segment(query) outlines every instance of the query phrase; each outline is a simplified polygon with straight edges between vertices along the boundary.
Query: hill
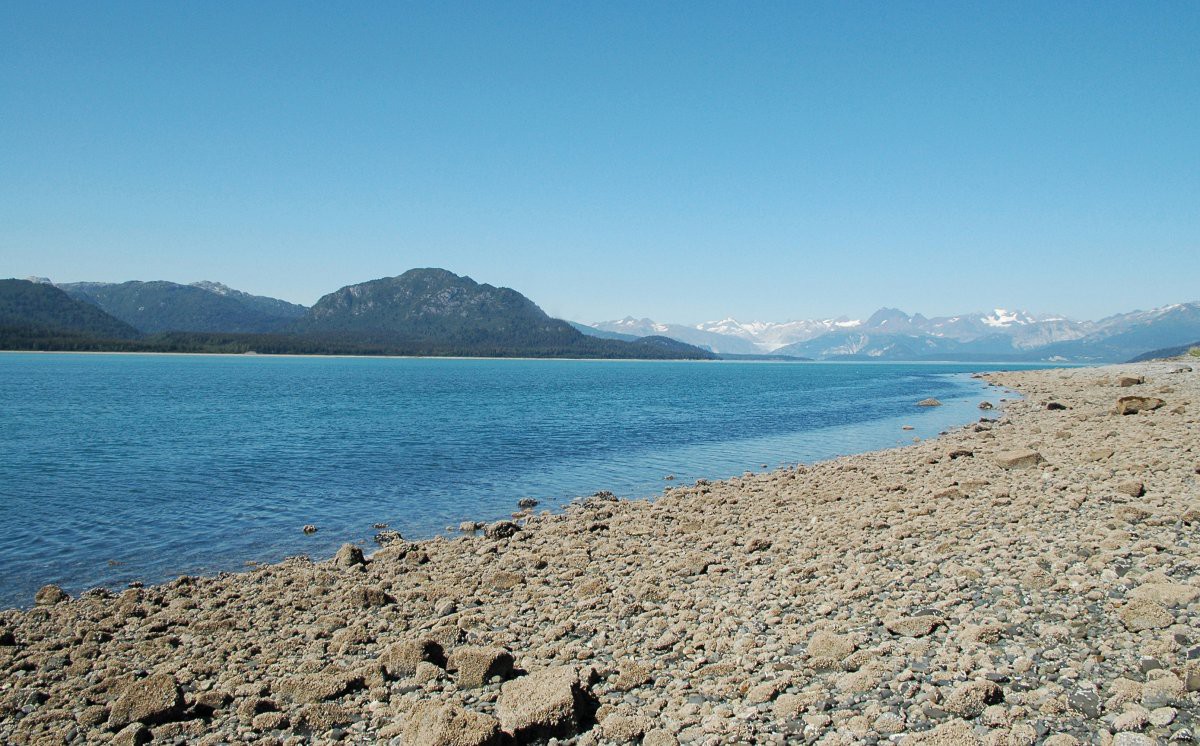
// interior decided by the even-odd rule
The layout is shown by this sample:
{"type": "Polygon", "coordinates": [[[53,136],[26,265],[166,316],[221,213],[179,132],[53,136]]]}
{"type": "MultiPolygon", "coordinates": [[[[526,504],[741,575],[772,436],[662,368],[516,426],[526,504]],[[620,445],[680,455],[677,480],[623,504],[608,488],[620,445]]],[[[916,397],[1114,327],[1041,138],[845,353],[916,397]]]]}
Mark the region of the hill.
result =
{"type": "Polygon", "coordinates": [[[92,305],[76,300],[52,285],[15,279],[0,280],[0,347],[21,347],[23,342],[26,349],[45,349],[52,339],[56,344],[73,349],[92,349],[89,341],[110,340],[131,340],[140,336],[137,330],[92,305]],[[43,344],[34,344],[38,340],[43,340],[43,344]]]}
{"type": "Polygon", "coordinates": [[[1154,350],[1138,355],[1127,362],[1134,363],[1169,358],[1173,358],[1188,354],[1196,355],[1196,350],[1200,350],[1200,339],[1192,343],[1154,350]]]}
{"type": "Polygon", "coordinates": [[[58,286],[73,297],[90,303],[142,332],[149,334],[172,331],[185,332],[264,333],[282,331],[306,311],[301,307],[275,299],[254,296],[214,283],[187,285],[164,281],[139,282],[131,281],[117,284],[101,283],[81,283],[65,284],[58,286]]]}
{"type": "Polygon", "coordinates": [[[290,330],[308,339],[336,339],[362,345],[379,345],[403,354],[444,355],[691,358],[708,359],[711,353],[670,339],[642,339],[632,342],[586,336],[567,322],[549,317],[534,303],[513,289],[478,283],[440,268],[413,269],[401,275],[347,286],[321,298],[290,330]]]}

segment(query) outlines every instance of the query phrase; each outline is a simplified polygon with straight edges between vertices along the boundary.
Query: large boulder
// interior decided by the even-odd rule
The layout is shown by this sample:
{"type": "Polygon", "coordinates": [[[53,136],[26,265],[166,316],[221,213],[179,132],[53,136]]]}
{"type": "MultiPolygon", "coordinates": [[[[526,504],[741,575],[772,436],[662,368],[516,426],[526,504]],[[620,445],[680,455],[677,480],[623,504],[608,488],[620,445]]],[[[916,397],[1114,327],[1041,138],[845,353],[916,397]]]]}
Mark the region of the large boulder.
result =
{"type": "Polygon", "coordinates": [[[1146,599],[1170,607],[1183,607],[1200,597],[1200,588],[1189,584],[1165,582],[1163,583],[1149,583],[1139,586],[1128,593],[1129,597],[1135,599],[1146,599]]]}
{"type": "Polygon", "coordinates": [[[955,687],[943,703],[943,709],[952,714],[967,719],[976,717],[983,713],[987,706],[999,702],[1002,698],[1002,691],[998,685],[990,681],[982,680],[967,682],[955,687]]]}
{"type": "Polygon", "coordinates": [[[382,651],[378,659],[388,675],[396,678],[412,676],[415,672],[419,663],[426,662],[441,666],[445,665],[445,657],[443,648],[438,642],[426,638],[400,641],[389,645],[382,651]]]}
{"type": "Polygon", "coordinates": [[[1117,399],[1114,411],[1115,414],[1126,415],[1135,414],[1142,411],[1151,411],[1159,408],[1165,405],[1165,401],[1155,397],[1133,396],[1124,396],[1117,399]]]}
{"type": "Polygon", "coordinates": [[[498,721],[490,716],[469,711],[456,704],[429,701],[420,703],[410,711],[404,733],[405,746],[489,746],[502,742],[498,721]]]}
{"type": "Polygon", "coordinates": [[[278,682],[274,688],[299,703],[310,703],[336,699],[364,686],[365,680],[361,674],[335,666],[331,666],[318,673],[298,675],[286,678],[278,682]]]}
{"type": "Polygon", "coordinates": [[[365,564],[365,559],[361,548],[352,544],[347,543],[342,545],[334,557],[334,563],[339,566],[348,568],[357,565],[361,565],[365,564]]]}
{"type": "Polygon", "coordinates": [[[502,730],[522,740],[570,736],[579,729],[582,718],[583,693],[579,681],[579,674],[573,667],[562,666],[544,669],[505,683],[502,687],[496,710],[502,730]]]}
{"type": "Polygon", "coordinates": [[[1022,468],[1035,466],[1043,461],[1042,456],[1036,451],[1027,448],[1000,452],[995,455],[994,459],[995,463],[1003,468],[1009,469],[1014,468],[1022,468]]]}
{"type": "Polygon", "coordinates": [[[1174,621],[1173,615],[1162,605],[1146,598],[1137,598],[1130,601],[1118,611],[1118,617],[1125,627],[1131,631],[1140,631],[1154,629],[1160,629],[1170,626],[1174,621]]]}
{"type": "Polygon", "coordinates": [[[46,606],[55,605],[67,601],[71,598],[63,589],[56,585],[51,584],[42,587],[35,595],[35,605],[40,606],[46,606]]]}
{"type": "Polygon", "coordinates": [[[120,730],[133,723],[155,724],[175,719],[182,711],[184,700],[178,684],[170,674],[155,674],[143,679],[133,681],[127,684],[120,695],[111,705],[108,724],[112,730],[120,730]]]}
{"type": "Polygon", "coordinates": [[[853,653],[857,648],[855,641],[850,635],[839,635],[824,631],[817,631],[811,638],[808,644],[807,651],[811,659],[824,659],[839,662],[853,653]]]}
{"type": "Polygon", "coordinates": [[[929,614],[905,617],[894,617],[884,621],[885,628],[893,634],[904,637],[922,637],[930,634],[938,627],[945,624],[941,617],[929,614]]]}
{"type": "Polygon", "coordinates": [[[487,526],[484,533],[486,538],[494,540],[508,538],[514,535],[520,531],[520,526],[511,521],[498,521],[487,526]]]}
{"type": "Polygon", "coordinates": [[[457,671],[457,683],[460,688],[476,688],[484,686],[495,676],[506,677],[511,674],[513,666],[513,657],[508,651],[497,647],[468,647],[455,649],[448,660],[448,669],[457,671]]]}

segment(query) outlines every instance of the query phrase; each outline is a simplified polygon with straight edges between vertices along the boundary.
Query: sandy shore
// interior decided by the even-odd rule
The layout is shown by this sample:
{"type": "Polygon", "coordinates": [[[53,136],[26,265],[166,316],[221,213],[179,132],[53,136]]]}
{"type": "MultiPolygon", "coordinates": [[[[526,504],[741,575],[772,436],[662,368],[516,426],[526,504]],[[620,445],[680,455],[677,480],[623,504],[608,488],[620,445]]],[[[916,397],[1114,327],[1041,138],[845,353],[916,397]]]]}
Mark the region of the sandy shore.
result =
{"type": "Polygon", "coordinates": [[[783,743],[1142,744],[1192,741],[1200,712],[1200,374],[1160,362],[1114,367],[993,374],[988,379],[1023,392],[996,423],[980,423],[913,446],[722,482],[669,489],[657,501],[614,501],[603,494],[560,515],[540,515],[451,540],[391,544],[368,560],[349,545],[330,561],[292,560],[250,572],[70,599],[48,587],[33,610],[0,613],[0,743],[379,743],[458,746],[533,742],[677,744],[783,743]]]}

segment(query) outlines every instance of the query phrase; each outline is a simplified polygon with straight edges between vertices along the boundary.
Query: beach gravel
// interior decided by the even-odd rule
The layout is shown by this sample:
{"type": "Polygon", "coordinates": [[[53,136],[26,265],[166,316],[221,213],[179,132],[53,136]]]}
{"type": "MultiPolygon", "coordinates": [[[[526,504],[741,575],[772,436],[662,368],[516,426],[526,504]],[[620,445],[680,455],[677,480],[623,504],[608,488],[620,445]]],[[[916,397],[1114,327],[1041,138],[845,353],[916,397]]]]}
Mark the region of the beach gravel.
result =
{"type": "Polygon", "coordinates": [[[237,574],[181,578],[164,585],[68,594],[49,586],[24,610],[0,611],[0,744],[361,744],[476,746],[484,744],[845,744],[1116,745],[1193,743],[1200,713],[1200,375],[1179,363],[988,373],[995,416],[898,448],[689,485],[674,481],[654,500],[619,500],[604,491],[556,513],[526,514],[419,543],[391,535],[370,557],[352,544],[322,562],[299,556],[237,574]]]}

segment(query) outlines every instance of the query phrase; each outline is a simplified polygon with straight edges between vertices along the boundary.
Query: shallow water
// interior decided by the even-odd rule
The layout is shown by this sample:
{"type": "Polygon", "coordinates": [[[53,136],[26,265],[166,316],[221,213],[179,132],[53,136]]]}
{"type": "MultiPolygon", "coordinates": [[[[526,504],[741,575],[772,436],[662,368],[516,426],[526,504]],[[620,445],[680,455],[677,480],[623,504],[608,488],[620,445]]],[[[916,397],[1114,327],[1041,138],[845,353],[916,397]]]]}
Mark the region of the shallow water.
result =
{"type": "Polygon", "coordinates": [[[1000,367],[976,364],[735,363],[32,354],[0,354],[0,564],[0,606],[28,605],[37,587],[54,581],[71,591],[241,568],[247,560],[270,561],[301,552],[322,558],[344,541],[369,541],[379,521],[411,538],[429,537],[461,521],[507,517],[520,497],[532,496],[551,509],[603,488],[627,497],[653,496],[666,486],[902,444],[978,418],[978,401],[999,395],[966,373],[1000,367]],[[943,407],[919,408],[914,402],[932,395],[943,407]],[[309,537],[300,531],[309,522],[321,529],[309,537]]]}

